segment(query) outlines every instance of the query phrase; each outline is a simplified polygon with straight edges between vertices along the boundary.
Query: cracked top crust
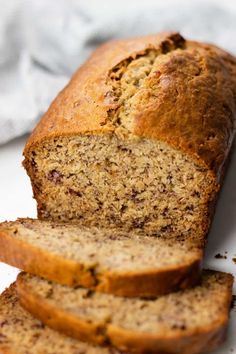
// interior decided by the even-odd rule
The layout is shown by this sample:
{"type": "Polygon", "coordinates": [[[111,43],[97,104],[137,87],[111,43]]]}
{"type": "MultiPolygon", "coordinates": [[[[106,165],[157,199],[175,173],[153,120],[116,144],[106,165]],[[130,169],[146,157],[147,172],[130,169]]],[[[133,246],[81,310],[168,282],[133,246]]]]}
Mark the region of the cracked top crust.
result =
{"type": "Polygon", "coordinates": [[[130,39],[111,41],[98,48],[80,69],[74,75],[69,83],[53,102],[37,126],[29,139],[24,152],[26,159],[30,149],[42,140],[65,135],[114,133],[123,138],[132,138],[143,137],[161,140],[191,156],[198,164],[208,168],[219,178],[235,133],[236,91],[236,61],[234,57],[215,46],[191,41],[186,41],[177,33],[160,33],[160,34],[130,39]],[[135,71],[132,77],[132,64],[135,71]],[[138,80],[131,80],[138,76],[138,80]]]}

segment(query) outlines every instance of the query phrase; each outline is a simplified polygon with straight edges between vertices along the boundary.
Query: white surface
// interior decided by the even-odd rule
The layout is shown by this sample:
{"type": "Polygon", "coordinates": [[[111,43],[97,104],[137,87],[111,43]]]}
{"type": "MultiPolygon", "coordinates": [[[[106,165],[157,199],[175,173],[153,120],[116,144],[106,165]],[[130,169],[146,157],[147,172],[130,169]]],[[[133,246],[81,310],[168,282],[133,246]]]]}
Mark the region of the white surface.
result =
{"type": "MultiPolygon", "coordinates": [[[[212,229],[209,237],[209,241],[206,254],[205,265],[207,267],[232,273],[236,278],[236,265],[231,259],[236,256],[236,148],[234,151],[225,181],[224,186],[219,199],[212,229]],[[227,250],[227,259],[215,259],[216,253],[224,254],[227,250]]],[[[29,180],[21,164],[22,158],[22,151],[25,139],[21,138],[14,141],[4,146],[0,146],[0,221],[7,220],[12,220],[18,217],[24,217],[28,216],[32,217],[36,217],[36,207],[33,199],[29,180]]],[[[230,325],[228,339],[225,345],[218,351],[214,354],[229,354],[236,353],[236,308],[231,311],[230,325]]],[[[0,292],[15,279],[18,270],[0,263],[0,292]]],[[[236,295],[236,282],[233,289],[236,295]]]]}

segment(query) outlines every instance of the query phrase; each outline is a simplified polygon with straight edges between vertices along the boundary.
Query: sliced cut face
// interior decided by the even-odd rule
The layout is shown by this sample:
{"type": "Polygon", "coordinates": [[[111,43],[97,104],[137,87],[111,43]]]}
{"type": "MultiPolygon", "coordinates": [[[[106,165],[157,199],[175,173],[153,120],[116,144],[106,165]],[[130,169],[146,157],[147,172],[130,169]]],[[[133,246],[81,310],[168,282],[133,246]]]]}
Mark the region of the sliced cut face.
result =
{"type": "Polygon", "coordinates": [[[73,289],[66,286],[59,285],[40,278],[23,273],[18,276],[17,283],[17,288],[20,295],[20,300],[26,308],[50,326],[62,332],[69,333],[77,338],[81,338],[89,332],[89,340],[94,341],[101,340],[100,336],[104,335],[104,342],[114,343],[119,349],[126,350],[130,349],[145,352],[162,350],[166,353],[195,353],[207,351],[221,342],[228,320],[228,315],[232,294],[232,287],[233,277],[229,274],[212,271],[204,271],[201,284],[194,288],[174,293],[151,300],[138,299],[131,299],[89,291],[83,288],[79,287],[73,289]]]}
{"type": "Polygon", "coordinates": [[[133,232],[128,232],[112,229],[99,229],[95,227],[90,228],[73,224],[60,223],[30,219],[18,219],[17,221],[2,223],[0,227],[0,259],[10,264],[18,267],[28,272],[45,277],[69,285],[78,284],[98,290],[126,296],[152,296],[165,293],[196,284],[199,279],[204,240],[183,236],[176,239],[165,236],[161,237],[156,237],[144,235],[133,232]]]}
{"type": "Polygon", "coordinates": [[[201,252],[194,243],[183,239],[175,240],[162,237],[157,238],[149,236],[132,233],[128,233],[112,229],[99,229],[95,227],[90,228],[86,227],[38,220],[36,219],[20,219],[15,222],[9,222],[2,224],[2,228],[6,228],[15,239],[25,241],[34,246],[61,257],[85,264],[85,266],[90,266],[97,265],[97,272],[108,271],[128,272],[149,271],[158,267],[160,269],[191,262],[193,258],[198,259],[201,252]]]}
{"type": "Polygon", "coordinates": [[[0,296],[0,352],[3,354],[43,354],[63,354],[67,353],[74,354],[117,354],[120,353],[113,348],[104,348],[87,344],[65,336],[54,331],[47,327],[41,322],[33,317],[20,306],[14,284],[0,296]]]}
{"type": "Polygon", "coordinates": [[[164,142],[130,136],[126,139],[111,135],[101,134],[97,135],[62,137],[46,140],[35,146],[25,164],[32,181],[35,197],[38,203],[39,218],[77,222],[89,226],[114,227],[129,231],[136,229],[136,231],[159,236],[163,234],[172,237],[196,234],[200,237],[207,232],[209,225],[209,206],[214,193],[217,189],[214,178],[206,168],[199,166],[190,158],[169,146],[164,142]]]}

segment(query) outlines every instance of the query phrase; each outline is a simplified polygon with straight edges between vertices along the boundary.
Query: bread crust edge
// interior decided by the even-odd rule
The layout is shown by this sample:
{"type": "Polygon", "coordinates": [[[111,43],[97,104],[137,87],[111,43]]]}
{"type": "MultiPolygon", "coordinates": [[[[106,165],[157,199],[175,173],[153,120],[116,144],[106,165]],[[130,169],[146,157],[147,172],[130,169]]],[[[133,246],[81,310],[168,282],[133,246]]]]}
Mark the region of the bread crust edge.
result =
{"type": "Polygon", "coordinates": [[[199,281],[201,273],[203,252],[200,250],[196,257],[189,262],[184,263],[178,266],[171,266],[164,269],[153,269],[137,272],[116,272],[96,270],[97,265],[92,265],[88,267],[81,263],[67,259],[43,250],[24,241],[15,239],[11,236],[7,230],[0,229],[0,260],[15,267],[19,268],[29,273],[40,276],[64,285],[73,286],[80,285],[93,290],[126,297],[134,297],[138,296],[145,297],[150,297],[170,293],[177,290],[191,287],[197,284],[199,281]]]}

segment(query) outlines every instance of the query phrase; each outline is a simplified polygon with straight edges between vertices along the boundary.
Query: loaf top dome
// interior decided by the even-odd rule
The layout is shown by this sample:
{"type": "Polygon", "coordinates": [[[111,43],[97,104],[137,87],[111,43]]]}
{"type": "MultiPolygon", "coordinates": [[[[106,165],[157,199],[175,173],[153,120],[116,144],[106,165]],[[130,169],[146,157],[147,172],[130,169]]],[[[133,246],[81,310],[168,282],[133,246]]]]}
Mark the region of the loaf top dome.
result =
{"type": "Polygon", "coordinates": [[[201,164],[219,175],[232,142],[235,130],[236,94],[236,61],[234,57],[215,46],[198,42],[186,41],[179,33],[161,33],[143,37],[110,41],[99,47],[74,75],[69,83],[54,100],[29,139],[24,152],[26,157],[33,146],[43,140],[61,136],[79,134],[99,134],[110,133],[132,138],[137,137],[143,137],[162,140],[186,153],[201,164]]]}

